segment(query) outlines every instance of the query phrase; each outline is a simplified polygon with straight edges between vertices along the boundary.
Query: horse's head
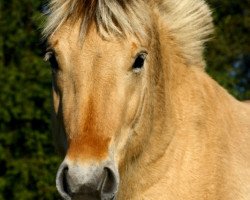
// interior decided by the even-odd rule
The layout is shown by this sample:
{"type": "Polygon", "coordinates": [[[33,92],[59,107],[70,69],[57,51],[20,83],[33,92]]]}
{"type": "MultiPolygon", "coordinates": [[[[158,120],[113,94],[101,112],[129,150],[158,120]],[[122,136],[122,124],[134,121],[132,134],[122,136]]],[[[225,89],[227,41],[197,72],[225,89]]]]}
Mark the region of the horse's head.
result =
{"type": "Polygon", "coordinates": [[[134,36],[130,34],[117,36],[114,34],[107,38],[100,34],[96,23],[92,23],[83,39],[79,38],[80,24],[67,20],[48,40],[49,47],[46,58],[50,61],[52,67],[53,83],[54,127],[57,145],[65,153],[65,158],[59,169],[57,176],[57,187],[61,195],[66,198],[73,196],[100,197],[104,199],[112,199],[117,191],[119,182],[119,170],[124,164],[126,159],[131,159],[139,153],[140,147],[135,140],[144,139],[137,135],[143,127],[145,135],[151,122],[149,116],[143,116],[151,100],[147,98],[151,90],[149,84],[158,80],[148,80],[153,79],[151,66],[156,65],[157,59],[157,52],[155,40],[149,36],[153,36],[152,30],[145,30],[145,35],[134,36]]]}
{"type": "MultiPolygon", "coordinates": [[[[112,199],[118,190],[119,178],[123,171],[129,170],[126,164],[136,162],[136,158],[142,153],[143,145],[147,144],[154,123],[159,131],[162,127],[159,120],[164,113],[157,112],[164,108],[163,74],[162,59],[160,51],[159,36],[157,29],[158,18],[153,14],[155,10],[144,2],[134,0],[132,1],[95,1],[71,1],[62,1],[52,4],[52,13],[47,24],[45,32],[49,33],[48,42],[49,47],[46,57],[51,62],[53,78],[53,118],[54,132],[57,145],[65,157],[58,171],[57,178],[57,187],[61,195],[66,199],[73,197],[112,199]]],[[[163,59],[168,60],[167,56],[163,59]]]]}

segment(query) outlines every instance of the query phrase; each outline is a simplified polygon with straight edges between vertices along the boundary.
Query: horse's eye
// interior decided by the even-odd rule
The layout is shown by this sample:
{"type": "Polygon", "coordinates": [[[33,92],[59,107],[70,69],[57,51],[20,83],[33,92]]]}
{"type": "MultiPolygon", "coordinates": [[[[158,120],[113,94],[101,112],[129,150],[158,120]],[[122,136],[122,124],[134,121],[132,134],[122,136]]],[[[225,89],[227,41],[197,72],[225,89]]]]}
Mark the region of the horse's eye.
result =
{"type": "Polygon", "coordinates": [[[139,53],[136,58],[132,67],[133,69],[133,71],[138,72],[139,72],[144,65],[144,62],[146,58],[147,54],[146,52],[141,52],[143,53],[139,53]]]}
{"type": "Polygon", "coordinates": [[[59,66],[56,58],[53,52],[47,52],[45,56],[45,61],[49,61],[53,72],[56,72],[59,68],[59,66]]]}

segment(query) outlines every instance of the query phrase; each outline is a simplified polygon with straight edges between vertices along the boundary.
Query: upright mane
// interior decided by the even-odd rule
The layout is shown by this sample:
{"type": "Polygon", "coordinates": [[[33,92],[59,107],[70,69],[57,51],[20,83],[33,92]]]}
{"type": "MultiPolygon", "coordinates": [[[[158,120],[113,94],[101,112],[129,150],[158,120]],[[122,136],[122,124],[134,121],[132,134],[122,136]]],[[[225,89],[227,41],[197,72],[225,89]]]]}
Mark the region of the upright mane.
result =
{"type": "Polygon", "coordinates": [[[98,31],[105,37],[111,34],[117,36],[123,36],[128,34],[141,35],[146,35],[145,31],[149,25],[150,20],[148,10],[154,5],[153,9],[157,9],[161,14],[161,16],[166,24],[171,35],[175,38],[178,45],[182,51],[184,56],[190,64],[196,64],[201,65],[203,62],[203,55],[204,44],[208,39],[213,30],[211,12],[204,0],[123,0],[52,0],[49,6],[49,15],[43,33],[45,38],[52,34],[66,21],[70,18],[81,23],[80,36],[84,37],[87,33],[91,25],[95,21],[98,31]]]}
{"type": "Polygon", "coordinates": [[[211,12],[208,6],[204,0],[159,0],[158,7],[164,18],[170,32],[175,37],[178,44],[184,54],[184,56],[190,64],[203,64],[203,55],[204,43],[209,40],[211,35],[213,32],[213,25],[212,21],[211,12]]]}
{"type": "Polygon", "coordinates": [[[112,34],[116,36],[121,36],[128,33],[135,34],[143,34],[143,30],[145,30],[145,25],[148,20],[147,19],[148,14],[146,12],[145,6],[146,6],[145,2],[141,0],[76,0],[52,0],[49,6],[49,15],[43,32],[45,37],[49,36],[51,34],[57,30],[70,16],[76,21],[80,20],[81,26],[80,34],[83,38],[88,31],[92,23],[95,22],[99,31],[101,35],[106,36],[112,34]]]}

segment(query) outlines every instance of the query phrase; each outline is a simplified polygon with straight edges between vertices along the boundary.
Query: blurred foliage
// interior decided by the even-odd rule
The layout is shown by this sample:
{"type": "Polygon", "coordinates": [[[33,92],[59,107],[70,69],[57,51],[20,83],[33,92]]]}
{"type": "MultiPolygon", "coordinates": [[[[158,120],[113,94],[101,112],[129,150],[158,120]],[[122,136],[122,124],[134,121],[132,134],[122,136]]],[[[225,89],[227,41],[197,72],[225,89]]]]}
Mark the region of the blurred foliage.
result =
{"type": "Polygon", "coordinates": [[[214,39],[208,43],[208,47],[206,52],[207,68],[208,72],[223,86],[228,89],[228,91],[239,99],[250,99],[250,1],[248,0],[235,1],[231,0],[208,0],[208,2],[213,11],[213,15],[215,26],[215,30],[214,39]]]}
{"type": "Polygon", "coordinates": [[[1,92],[0,99],[0,194],[0,200],[12,199],[23,200],[56,199],[55,178],[56,171],[59,164],[59,160],[55,153],[50,132],[50,106],[51,102],[50,91],[51,84],[50,77],[50,67],[42,61],[42,45],[39,27],[41,24],[41,17],[39,10],[42,5],[42,1],[26,0],[19,1],[15,0],[9,0],[7,1],[1,1],[1,38],[0,42],[1,46],[0,81],[0,88],[1,92]]]}
{"type": "MultiPolygon", "coordinates": [[[[1,0],[1,16],[0,61],[0,87],[1,91],[0,100],[0,200],[11,199],[23,200],[58,199],[57,193],[55,187],[55,175],[60,159],[57,157],[53,147],[50,126],[50,105],[51,101],[50,92],[50,69],[48,65],[42,61],[42,45],[39,27],[42,19],[40,11],[44,2],[32,0],[21,0],[23,1],[11,0],[5,1],[1,0]]],[[[214,20],[216,27],[216,33],[213,41],[208,43],[208,49],[205,54],[207,60],[208,66],[207,70],[215,79],[239,99],[250,98],[250,39],[249,35],[250,31],[250,6],[248,0],[234,1],[224,0],[220,1],[214,0],[208,0],[214,11],[214,20]]]]}

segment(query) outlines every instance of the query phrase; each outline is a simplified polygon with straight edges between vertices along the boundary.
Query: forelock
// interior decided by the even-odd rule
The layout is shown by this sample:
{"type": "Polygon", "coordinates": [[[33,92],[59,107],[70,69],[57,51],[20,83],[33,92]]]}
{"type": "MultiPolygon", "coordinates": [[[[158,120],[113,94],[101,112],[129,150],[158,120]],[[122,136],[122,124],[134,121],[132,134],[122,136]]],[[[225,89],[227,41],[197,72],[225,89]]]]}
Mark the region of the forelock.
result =
{"type": "Polygon", "coordinates": [[[155,11],[160,11],[160,17],[168,27],[169,33],[175,38],[177,43],[182,51],[184,56],[189,63],[194,64],[203,65],[203,56],[204,44],[210,37],[213,30],[213,26],[211,12],[205,0],[51,0],[49,7],[49,14],[47,18],[47,22],[44,28],[43,34],[45,38],[51,35],[65,22],[70,19],[81,23],[79,34],[80,38],[84,38],[89,30],[91,25],[95,23],[98,31],[102,36],[107,37],[111,35],[121,37],[119,36],[133,35],[150,39],[149,35],[152,28],[154,27],[152,18],[155,11]]]}
{"type": "Polygon", "coordinates": [[[123,36],[128,34],[145,35],[149,20],[149,16],[147,5],[143,0],[52,0],[49,5],[49,14],[43,32],[44,37],[47,37],[52,34],[65,22],[69,19],[76,21],[80,21],[81,25],[80,32],[79,31],[81,37],[84,37],[87,33],[91,25],[95,22],[99,33],[105,37],[111,34],[117,36],[123,36]]]}

